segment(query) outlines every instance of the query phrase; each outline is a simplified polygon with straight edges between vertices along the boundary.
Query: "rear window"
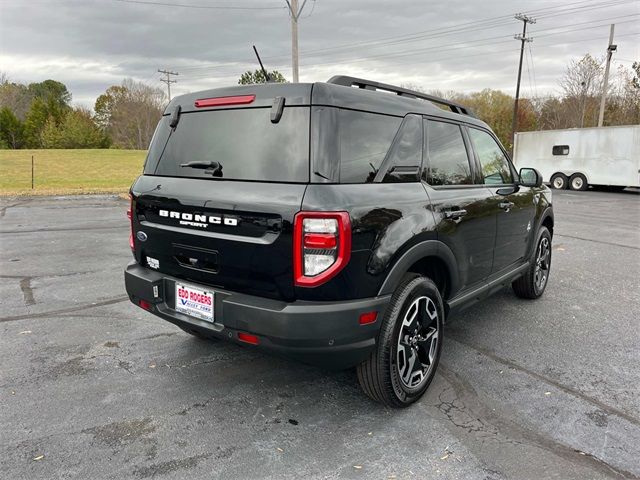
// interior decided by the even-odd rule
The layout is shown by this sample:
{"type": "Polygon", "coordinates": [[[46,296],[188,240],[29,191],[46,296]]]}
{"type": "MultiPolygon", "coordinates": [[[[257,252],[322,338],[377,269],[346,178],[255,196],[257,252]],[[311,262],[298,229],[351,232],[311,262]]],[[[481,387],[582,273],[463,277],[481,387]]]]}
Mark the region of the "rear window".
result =
{"type": "Polygon", "coordinates": [[[309,107],[286,107],[278,124],[270,121],[270,108],[250,108],[183,113],[174,132],[169,126],[170,116],[163,117],[154,136],[143,173],[153,175],[214,179],[270,181],[277,182],[309,182],[309,107]],[[180,167],[186,162],[219,162],[223,170],[213,175],[211,169],[180,167]]]}

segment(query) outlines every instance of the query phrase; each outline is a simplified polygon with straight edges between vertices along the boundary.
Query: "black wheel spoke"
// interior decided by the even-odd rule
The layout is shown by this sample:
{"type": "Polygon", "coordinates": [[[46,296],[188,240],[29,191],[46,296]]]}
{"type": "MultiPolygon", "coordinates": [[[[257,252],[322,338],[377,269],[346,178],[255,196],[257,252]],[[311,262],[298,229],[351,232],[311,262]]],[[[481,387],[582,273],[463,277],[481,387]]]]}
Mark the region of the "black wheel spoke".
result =
{"type": "Polygon", "coordinates": [[[534,283],[537,290],[542,290],[544,287],[548,278],[548,273],[550,266],[550,256],[551,254],[550,243],[547,237],[541,238],[537,248],[535,263],[534,278],[534,283]]]}
{"type": "Polygon", "coordinates": [[[434,360],[437,350],[438,328],[438,310],[433,300],[425,296],[415,300],[407,310],[398,335],[396,364],[402,383],[408,388],[418,388],[427,377],[434,360]]]}

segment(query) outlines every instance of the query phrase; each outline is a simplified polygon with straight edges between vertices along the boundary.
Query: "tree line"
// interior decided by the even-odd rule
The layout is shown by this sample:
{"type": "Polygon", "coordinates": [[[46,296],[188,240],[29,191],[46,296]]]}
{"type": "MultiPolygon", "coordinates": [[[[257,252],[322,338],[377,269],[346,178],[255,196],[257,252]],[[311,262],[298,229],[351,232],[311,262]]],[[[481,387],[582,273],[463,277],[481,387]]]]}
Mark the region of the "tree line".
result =
{"type": "Polygon", "coordinates": [[[51,79],[41,82],[26,84],[11,82],[5,75],[0,75],[0,148],[11,149],[22,149],[57,148],[64,149],[101,148],[146,149],[166,104],[166,96],[162,90],[130,79],[125,79],[121,85],[111,86],[97,98],[93,110],[71,105],[71,94],[63,83],[51,79]]]}
{"type": "MultiPolygon", "coordinates": [[[[96,99],[93,111],[80,107],[71,106],[71,94],[61,82],[50,80],[26,85],[9,81],[6,76],[0,75],[0,148],[101,148],[146,149],[168,99],[162,89],[129,79],[110,87],[96,99]]],[[[597,126],[604,73],[604,59],[597,59],[588,54],[580,59],[571,61],[559,82],[559,92],[555,95],[520,99],[518,117],[518,131],[576,128],[597,126]]],[[[499,90],[486,89],[466,94],[456,92],[429,91],[434,95],[456,101],[472,109],[478,117],[489,124],[506,147],[511,148],[511,132],[514,98],[499,90]]],[[[608,87],[604,125],[640,124],[640,62],[634,62],[631,68],[620,67],[612,73],[608,87]]],[[[264,83],[265,79],[262,71],[246,72],[238,79],[239,84],[264,83]]],[[[268,73],[273,82],[287,82],[283,75],[276,71],[268,73]]],[[[424,91],[420,86],[405,83],[404,87],[424,91]]]]}
{"type": "MultiPolygon", "coordinates": [[[[570,61],[558,84],[559,92],[555,95],[536,97],[520,98],[519,103],[517,131],[529,131],[593,127],[597,126],[604,79],[604,58],[597,59],[587,54],[580,59],[570,61]]],[[[413,84],[406,84],[405,87],[422,91],[463,104],[472,110],[476,116],[490,125],[505,147],[511,149],[511,134],[513,115],[514,97],[499,90],[487,89],[467,94],[463,94],[453,91],[444,92],[437,90],[426,91],[413,84]]],[[[640,62],[633,62],[631,69],[621,66],[610,74],[604,118],[604,126],[640,124],[640,62]]]]}

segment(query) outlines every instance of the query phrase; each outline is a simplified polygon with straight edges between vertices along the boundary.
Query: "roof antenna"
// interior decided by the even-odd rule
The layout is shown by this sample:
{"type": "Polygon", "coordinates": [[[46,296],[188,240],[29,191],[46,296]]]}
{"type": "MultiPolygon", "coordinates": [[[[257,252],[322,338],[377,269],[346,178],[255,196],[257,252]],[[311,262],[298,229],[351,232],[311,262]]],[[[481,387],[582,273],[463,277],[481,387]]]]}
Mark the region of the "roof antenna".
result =
{"type": "Polygon", "coordinates": [[[259,63],[264,76],[267,83],[271,82],[271,79],[268,74],[264,67],[258,52],[255,46],[256,45],[253,45],[253,49],[255,53],[259,63]]]}

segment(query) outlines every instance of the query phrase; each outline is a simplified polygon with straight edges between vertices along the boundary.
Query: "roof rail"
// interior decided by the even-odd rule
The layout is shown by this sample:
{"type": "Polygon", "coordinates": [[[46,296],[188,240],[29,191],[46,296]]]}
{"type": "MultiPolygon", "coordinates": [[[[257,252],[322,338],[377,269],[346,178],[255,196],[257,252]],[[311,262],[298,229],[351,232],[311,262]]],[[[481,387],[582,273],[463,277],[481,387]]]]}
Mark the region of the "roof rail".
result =
{"type": "Polygon", "coordinates": [[[448,107],[453,112],[459,114],[467,115],[475,117],[472,110],[458,103],[434,96],[396,86],[363,79],[354,77],[340,75],[331,77],[327,83],[376,91],[380,90],[397,94],[399,96],[422,99],[448,107]]]}

